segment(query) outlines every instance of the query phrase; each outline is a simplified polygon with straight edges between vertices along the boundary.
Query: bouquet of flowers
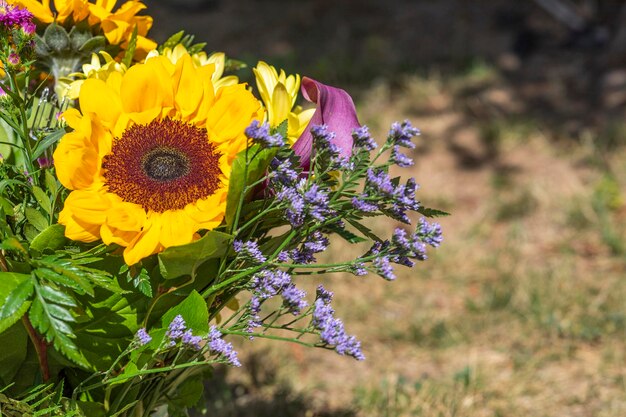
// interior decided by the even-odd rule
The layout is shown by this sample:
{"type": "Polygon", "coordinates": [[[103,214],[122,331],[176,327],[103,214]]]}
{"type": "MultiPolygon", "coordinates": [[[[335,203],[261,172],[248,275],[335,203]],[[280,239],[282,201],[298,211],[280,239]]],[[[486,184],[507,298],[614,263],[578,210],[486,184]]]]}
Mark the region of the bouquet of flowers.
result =
{"type": "Polygon", "coordinates": [[[390,166],[408,167],[413,163],[401,150],[415,148],[411,139],[419,133],[408,121],[393,124],[384,143],[377,144],[358,121],[351,97],[344,91],[298,75],[288,75],[261,61],[253,68],[256,89],[242,82],[232,73],[246,66],[219,53],[207,55],[189,34],[177,33],[160,46],[146,37],[153,19],[140,13],[146,6],[133,0],[116,7],[115,0],[8,0],[0,0],[0,335],[0,415],[128,416],[183,415],[202,400],[203,384],[216,364],[242,365],[229,339],[265,338],[332,350],[359,360],[364,359],[359,341],[348,333],[331,306],[333,294],[320,286],[310,297],[298,285],[298,278],[337,273],[361,276],[372,272],[389,281],[395,278],[392,264],[410,266],[426,259],[426,246],[438,247],[442,240],[440,226],[423,218],[447,214],[421,206],[416,199],[417,184],[412,178],[404,182],[389,175],[390,166]],[[329,247],[331,234],[364,248],[358,258],[320,264],[316,258],[329,247]],[[410,212],[420,212],[412,229],[399,228],[381,238],[366,226],[372,217],[385,216],[408,225],[410,212]],[[297,104],[299,91],[312,107],[305,110],[297,104]]]}

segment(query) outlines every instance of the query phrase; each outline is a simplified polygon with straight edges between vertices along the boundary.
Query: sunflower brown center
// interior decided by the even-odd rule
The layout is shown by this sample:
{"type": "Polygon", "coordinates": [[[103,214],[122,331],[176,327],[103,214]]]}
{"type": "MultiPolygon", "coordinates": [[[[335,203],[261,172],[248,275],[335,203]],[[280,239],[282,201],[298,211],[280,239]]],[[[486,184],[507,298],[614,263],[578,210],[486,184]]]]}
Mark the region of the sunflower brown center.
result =
{"type": "Polygon", "coordinates": [[[119,195],[123,200],[141,205],[144,209],[159,212],[181,209],[191,203],[214,194],[221,184],[219,162],[220,155],[209,141],[206,130],[181,121],[167,118],[162,120],[155,120],[146,125],[135,125],[126,130],[119,139],[114,140],[111,153],[104,158],[103,165],[104,175],[109,192],[119,195]]]}

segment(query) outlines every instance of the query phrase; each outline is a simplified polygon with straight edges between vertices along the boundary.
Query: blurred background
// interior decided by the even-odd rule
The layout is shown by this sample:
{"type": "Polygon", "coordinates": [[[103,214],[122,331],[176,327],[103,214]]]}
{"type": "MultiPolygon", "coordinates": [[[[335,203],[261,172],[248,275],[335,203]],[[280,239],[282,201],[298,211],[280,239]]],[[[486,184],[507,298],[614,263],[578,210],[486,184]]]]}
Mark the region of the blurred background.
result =
{"type": "MultiPolygon", "coordinates": [[[[392,284],[375,277],[335,276],[324,283],[336,292],[336,308],[348,331],[361,339],[367,360],[362,363],[328,352],[257,340],[241,344],[243,369],[220,369],[207,389],[209,414],[232,417],[351,416],[577,416],[622,417],[626,415],[626,143],[626,2],[618,0],[297,0],[151,0],[147,11],[156,21],[151,35],[160,42],[182,28],[208,44],[207,51],[223,51],[253,67],[260,58],[280,68],[346,89],[355,98],[360,118],[383,141],[390,123],[407,118],[423,130],[413,155],[417,165],[401,174],[418,178],[421,202],[453,213],[443,220],[445,243],[428,261],[411,270],[402,268],[392,284]]],[[[397,225],[383,222],[372,227],[386,235],[397,225]]],[[[330,255],[354,250],[335,242],[330,255]]],[[[300,284],[313,290],[314,282],[300,284]]]]}

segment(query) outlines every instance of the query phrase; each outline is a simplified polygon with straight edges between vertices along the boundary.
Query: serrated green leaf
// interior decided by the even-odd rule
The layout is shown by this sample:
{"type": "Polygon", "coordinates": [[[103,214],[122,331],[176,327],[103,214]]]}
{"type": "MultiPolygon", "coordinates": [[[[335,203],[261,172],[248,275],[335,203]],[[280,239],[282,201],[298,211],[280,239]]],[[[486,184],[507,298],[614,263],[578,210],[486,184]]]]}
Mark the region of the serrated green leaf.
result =
{"type": "Polygon", "coordinates": [[[32,282],[29,275],[10,272],[1,272],[0,275],[0,306],[0,334],[19,320],[26,312],[30,305],[30,299],[33,289],[32,282]],[[27,282],[24,287],[19,287],[25,282],[27,282]]]}
{"type": "Polygon", "coordinates": [[[65,234],[65,226],[58,224],[53,224],[45,229],[34,238],[30,245],[30,249],[42,253],[46,250],[55,250],[62,249],[67,241],[65,234]]]}
{"type": "Polygon", "coordinates": [[[375,235],[372,230],[353,219],[347,218],[346,219],[347,221],[360,232],[365,236],[371,239],[371,240],[380,242],[382,239],[375,235]]]}
{"type": "Polygon", "coordinates": [[[419,213],[427,217],[433,218],[436,217],[443,217],[448,216],[451,214],[437,209],[428,208],[424,207],[420,207],[417,211],[419,213]]]}
{"type": "Polygon", "coordinates": [[[52,210],[51,203],[49,196],[39,187],[35,186],[31,188],[33,193],[36,199],[38,204],[50,215],[52,214],[52,210]]]}
{"type": "Polygon", "coordinates": [[[23,274],[19,274],[7,272],[2,272],[0,275],[0,279],[8,281],[7,289],[10,288],[10,291],[6,291],[7,295],[3,303],[0,307],[0,320],[4,320],[15,316],[17,312],[21,309],[23,305],[29,301],[34,291],[34,283],[30,276],[23,274]],[[13,285],[13,289],[9,287],[13,285]]]}
{"type": "Polygon", "coordinates": [[[228,243],[232,236],[227,234],[215,231],[208,231],[203,237],[189,244],[180,246],[169,247],[158,255],[159,266],[161,274],[165,279],[171,279],[180,277],[186,275],[191,275],[199,265],[207,260],[219,257],[226,253],[229,247],[228,243]]]}
{"type": "Polygon", "coordinates": [[[280,134],[283,138],[287,138],[288,130],[288,119],[285,119],[285,120],[272,130],[272,134],[276,134],[276,133],[280,134]]]}
{"type": "Polygon", "coordinates": [[[139,26],[135,25],[125,53],[122,62],[128,69],[131,66],[137,45],[138,27],[139,26]]]}
{"type": "MultiPolygon", "coordinates": [[[[59,305],[50,303],[48,304],[48,308],[50,315],[60,320],[67,322],[74,322],[75,320],[69,311],[65,308],[59,305]]],[[[50,299],[46,301],[51,301],[50,299]]]]}
{"type": "Polygon", "coordinates": [[[35,208],[27,207],[25,210],[25,214],[28,221],[40,232],[44,230],[48,227],[48,222],[46,218],[35,208]]]}
{"type": "Polygon", "coordinates": [[[55,283],[64,287],[70,288],[79,294],[84,294],[86,293],[92,296],[94,295],[93,288],[89,283],[82,279],[77,282],[76,280],[67,276],[46,268],[37,268],[34,272],[37,276],[41,278],[55,283]]]}
{"type": "Polygon", "coordinates": [[[133,286],[138,289],[141,293],[150,298],[151,298],[153,293],[149,273],[145,268],[141,268],[141,270],[133,277],[129,271],[128,275],[129,281],[132,281],[133,286]]]}
{"type": "Polygon", "coordinates": [[[338,235],[348,242],[352,244],[359,243],[367,241],[368,240],[361,237],[356,235],[348,230],[344,228],[336,227],[331,227],[330,230],[338,235]]]}
{"type": "MultiPolygon", "coordinates": [[[[251,184],[262,178],[269,164],[279,150],[274,148],[265,149],[261,149],[257,144],[248,149],[248,158],[252,159],[246,163],[246,150],[239,153],[233,162],[229,185],[225,218],[227,224],[232,224],[245,185],[251,184]],[[247,179],[245,176],[247,164],[247,179]]],[[[250,194],[250,190],[247,196],[244,196],[244,202],[250,194]]]]}
{"type": "Polygon", "coordinates": [[[71,307],[75,307],[77,305],[75,300],[70,296],[62,291],[51,287],[47,285],[40,285],[40,291],[42,295],[45,299],[55,303],[71,307]]]}

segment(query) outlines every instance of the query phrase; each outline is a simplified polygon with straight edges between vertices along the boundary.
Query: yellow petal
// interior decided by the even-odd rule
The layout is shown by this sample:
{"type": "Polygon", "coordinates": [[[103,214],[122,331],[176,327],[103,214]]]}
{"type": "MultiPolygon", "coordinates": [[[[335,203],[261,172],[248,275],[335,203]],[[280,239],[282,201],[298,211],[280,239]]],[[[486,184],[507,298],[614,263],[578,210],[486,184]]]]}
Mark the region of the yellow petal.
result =
{"type": "Polygon", "coordinates": [[[154,224],[153,219],[149,217],[141,233],[138,234],[130,243],[123,252],[125,262],[129,265],[134,265],[142,259],[158,252],[162,248],[159,242],[159,236],[160,230],[154,224]]]}
{"type": "Polygon", "coordinates": [[[164,65],[163,59],[167,58],[157,57],[150,60],[144,65],[136,65],[130,68],[123,77],[120,90],[123,110],[127,113],[133,114],[132,118],[138,123],[147,123],[154,119],[161,111],[165,107],[173,107],[173,98],[172,83],[167,70],[164,65]]]}
{"type": "Polygon", "coordinates": [[[80,107],[83,114],[89,113],[93,113],[97,114],[104,127],[111,128],[115,125],[122,110],[122,104],[118,92],[101,80],[95,79],[89,79],[85,81],[80,89],[79,98],[80,107]]]}
{"type": "Polygon", "coordinates": [[[289,112],[291,108],[291,101],[286,88],[282,83],[278,83],[273,92],[271,106],[268,107],[269,119],[270,126],[275,127],[279,126],[283,121],[287,120],[289,112]]]}

